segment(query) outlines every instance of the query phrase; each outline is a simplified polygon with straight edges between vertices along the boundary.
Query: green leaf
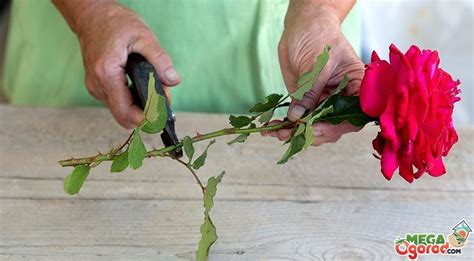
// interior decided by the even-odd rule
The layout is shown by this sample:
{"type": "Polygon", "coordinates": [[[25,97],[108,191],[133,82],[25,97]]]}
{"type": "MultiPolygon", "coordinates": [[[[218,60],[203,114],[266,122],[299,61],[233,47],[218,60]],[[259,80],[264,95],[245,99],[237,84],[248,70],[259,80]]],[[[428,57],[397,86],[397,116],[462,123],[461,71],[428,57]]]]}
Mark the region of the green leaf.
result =
{"type": "Polygon", "coordinates": [[[193,168],[197,170],[198,169],[202,167],[205,163],[205,162],[207,155],[207,151],[210,146],[215,143],[215,140],[211,140],[206,148],[202,154],[193,162],[192,167],[193,168]]]}
{"type": "Polygon", "coordinates": [[[305,93],[311,89],[314,85],[319,77],[321,72],[329,60],[329,54],[330,46],[326,46],[321,54],[317,56],[314,66],[312,70],[305,73],[298,79],[296,92],[295,91],[289,95],[298,100],[302,100],[305,93]]]}
{"type": "Polygon", "coordinates": [[[299,135],[302,134],[305,128],[305,124],[297,124],[299,125],[295,128],[293,128],[292,132],[291,132],[289,137],[288,138],[283,144],[284,145],[291,142],[294,137],[299,135]]]}
{"type": "Polygon", "coordinates": [[[155,106],[156,106],[155,110],[149,110],[152,111],[156,111],[157,116],[156,120],[152,122],[147,119],[149,118],[145,118],[145,120],[141,127],[141,130],[146,133],[151,134],[157,133],[162,131],[166,125],[168,114],[166,104],[166,98],[163,96],[157,94],[157,100],[155,106]]]}
{"type": "Polygon", "coordinates": [[[235,143],[244,143],[247,138],[250,134],[248,133],[245,133],[238,135],[236,138],[226,144],[231,145],[235,143]]]}
{"type": "Polygon", "coordinates": [[[297,136],[303,133],[303,132],[305,128],[305,124],[299,124],[294,134],[293,135],[293,136],[297,136]]]}
{"type": "Polygon", "coordinates": [[[184,150],[188,158],[188,163],[189,165],[192,161],[192,160],[194,153],[194,149],[191,138],[189,136],[185,136],[183,140],[183,144],[184,150]]]}
{"type": "Polygon", "coordinates": [[[129,164],[132,169],[137,169],[142,166],[143,159],[145,158],[147,152],[145,147],[142,141],[141,137],[139,133],[139,128],[135,128],[134,132],[131,138],[130,144],[128,148],[128,158],[129,164]]]}
{"type": "MultiPolygon", "coordinates": [[[[313,113],[308,110],[307,109],[300,120],[300,122],[304,122],[304,123],[311,119],[312,115],[312,114],[313,113]]],[[[317,111],[317,109],[314,110],[317,111]]]]}
{"type": "Polygon", "coordinates": [[[277,106],[279,101],[283,96],[283,95],[274,93],[265,97],[264,101],[261,102],[254,105],[254,106],[248,111],[252,113],[255,112],[264,112],[269,110],[277,106]]]}
{"type": "Polygon", "coordinates": [[[315,121],[320,119],[322,117],[332,112],[333,112],[333,106],[331,105],[328,107],[326,107],[322,109],[317,113],[315,114],[307,121],[305,131],[305,143],[303,147],[305,149],[311,145],[314,141],[313,128],[312,126],[315,121]]]}
{"type": "Polygon", "coordinates": [[[253,120],[251,117],[243,116],[238,116],[230,115],[229,117],[229,121],[232,126],[236,128],[241,128],[246,126],[250,124],[253,120]]]}
{"type": "Polygon", "coordinates": [[[198,249],[196,253],[196,257],[198,261],[204,261],[208,260],[209,251],[211,247],[218,238],[215,225],[213,223],[209,214],[214,205],[214,198],[216,194],[217,190],[217,184],[220,183],[225,172],[223,172],[218,176],[209,178],[203,199],[204,207],[204,221],[200,228],[201,236],[198,249]]]}
{"type": "Polygon", "coordinates": [[[128,150],[115,157],[111,165],[111,172],[121,172],[127,168],[129,164],[128,157],[128,150]]]}
{"type": "MultiPolygon", "coordinates": [[[[334,105],[334,104],[339,97],[341,97],[340,93],[344,90],[348,83],[348,79],[349,80],[346,75],[345,75],[342,80],[330,96],[327,97],[324,101],[320,103],[314,111],[313,114],[317,113],[324,108],[334,105]]],[[[337,110],[337,108],[333,108],[336,110],[337,110]]],[[[351,96],[354,97],[356,96],[351,96]]]]}
{"type": "Polygon", "coordinates": [[[156,110],[158,101],[158,95],[155,89],[155,79],[152,71],[149,73],[148,90],[148,95],[146,103],[144,110],[144,116],[148,122],[154,122],[157,120],[158,116],[158,111],[156,110]]]}
{"type": "Polygon", "coordinates": [[[344,75],[343,79],[341,81],[332,94],[332,95],[339,94],[344,89],[347,87],[349,80],[347,76],[348,75],[344,75]]]}
{"type": "Polygon", "coordinates": [[[330,116],[324,119],[326,121],[330,123],[335,125],[340,123],[346,120],[353,125],[358,127],[362,127],[366,125],[366,124],[370,122],[375,121],[375,119],[368,116],[361,112],[362,113],[350,113],[342,115],[340,115],[330,116]]]}
{"type": "Polygon", "coordinates": [[[63,183],[65,192],[70,195],[73,195],[78,194],[85,180],[89,174],[90,170],[90,167],[86,165],[80,165],[75,167],[71,174],[70,174],[64,179],[63,183]]]}
{"type": "Polygon", "coordinates": [[[333,106],[335,102],[338,98],[340,95],[338,94],[334,94],[336,95],[331,95],[325,99],[322,103],[319,104],[313,112],[312,114],[313,116],[316,112],[317,113],[323,109],[329,107],[329,106],[333,106]]]}
{"type": "Polygon", "coordinates": [[[259,122],[263,124],[268,123],[271,119],[272,118],[274,113],[274,109],[270,110],[269,110],[263,113],[259,118],[259,122]]]}
{"type": "Polygon", "coordinates": [[[151,134],[159,132],[164,128],[166,124],[167,118],[166,97],[160,95],[156,92],[155,85],[155,80],[154,76],[151,71],[149,75],[148,88],[148,95],[146,104],[143,112],[144,116],[144,120],[140,127],[143,132],[151,134]]]}
{"type": "Polygon", "coordinates": [[[357,110],[357,108],[360,108],[359,103],[359,97],[357,96],[346,96],[338,95],[334,100],[333,106],[334,108],[334,114],[338,114],[344,112],[352,110],[357,110]]]}
{"type": "Polygon", "coordinates": [[[278,161],[278,164],[282,164],[286,163],[289,159],[291,157],[296,154],[302,150],[305,143],[305,139],[304,135],[300,134],[301,135],[295,136],[292,138],[289,146],[283,157],[278,161]]]}
{"type": "Polygon", "coordinates": [[[359,96],[348,96],[336,95],[334,99],[333,105],[334,111],[331,113],[321,117],[321,119],[332,124],[339,124],[344,121],[348,121],[350,123],[355,126],[361,127],[365,125],[370,122],[377,120],[371,117],[364,114],[360,106],[359,100],[359,96]]]}
{"type": "Polygon", "coordinates": [[[359,96],[342,96],[341,93],[347,86],[349,81],[348,77],[345,75],[342,80],[330,96],[326,98],[323,102],[319,104],[310,117],[313,117],[321,112],[325,112],[319,116],[321,120],[325,120],[329,116],[331,120],[334,116],[336,122],[336,118],[340,118],[338,115],[346,114],[344,113],[353,109],[358,106],[359,100],[359,96]],[[324,109],[330,108],[328,107],[332,107],[333,112],[329,113],[329,111],[324,109]]]}

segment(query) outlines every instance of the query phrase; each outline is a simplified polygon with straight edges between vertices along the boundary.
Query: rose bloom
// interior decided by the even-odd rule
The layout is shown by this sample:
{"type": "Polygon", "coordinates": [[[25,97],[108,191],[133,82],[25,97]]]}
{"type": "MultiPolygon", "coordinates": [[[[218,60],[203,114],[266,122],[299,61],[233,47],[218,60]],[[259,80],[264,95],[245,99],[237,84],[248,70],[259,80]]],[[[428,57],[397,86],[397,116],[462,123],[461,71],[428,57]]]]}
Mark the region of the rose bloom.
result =
{"type": "Polygon", "coordinates": [[[399,173],[406,181],[410,182],[420,177],[426,172],[435,177],[443,175],[446,171],[442,158],[448,154],[451,148],[458,141],[458,136],[452,122],[454,103],[460,100],[458,87],[460,80],[454,81],[450,74],[438,67],[440,61],[437,51],[425,50],[421,51],[417,46],[411,46],[405,55],[392,44],[390,48],[389,61],[381,60],[374,51],[370,62],[367,66],[360,90],[360,101],[361,107],[365,114],[379,119],[381,130],[373,141],[373,146],[380,156],[381,162],[381,171],[389,181],[398,167],[399,173]]]}

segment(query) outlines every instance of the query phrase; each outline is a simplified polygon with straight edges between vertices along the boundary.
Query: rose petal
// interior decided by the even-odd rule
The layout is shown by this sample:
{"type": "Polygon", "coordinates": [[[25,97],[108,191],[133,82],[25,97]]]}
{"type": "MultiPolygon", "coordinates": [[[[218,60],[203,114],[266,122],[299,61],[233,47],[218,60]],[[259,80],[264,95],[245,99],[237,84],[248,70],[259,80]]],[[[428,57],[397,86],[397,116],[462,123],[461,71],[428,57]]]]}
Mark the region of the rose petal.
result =
{"type": "Polygon", "coordinates": [[[431,176],[436,177],[440,176],[446,173],[446,169],[443,162],[441,158],[438,158],[433,160],[433,165],[428,170],[428,172],[431,176]]]}
{"type": "Polygon", "coordinates": [[[401,57],[404,57],[404,54],[393,44],[391,44],[389,48],[389,58],[390,64],[394,72],[398,77],[398,71],[399,73],[402,64],[401,57]]]}
{"type": "Polygon", "coordinates": [[[417,179],[419,179],[426,171],[426,169],[425,168],[421,168],[414,174],[414,178],[417,179]]]}
{"type": "Polygon", "coordinates": [[[387,144],[386,144],[383,151],[381,161],[381,170],[384,176],[387,180],[390,180],[393,176],[394,172],[398,167],[397,151],[392,148],[391,146],[387,146],[387,144]]]}
{"type": "MultiPolygon", "coordinates": [[[[407,58],[393,43],[390,47],[390,63],[393,69],[396,74],[396,91],[398,99],[397,104],[397,121],[396,125],[398,129],[402,128],[405,124],[408,111],[409,96],[409,92],[413,89],[414,81],[414,73],[410,62],[407,58]]],[[[416,51],[413,47],[406,53],[416,51]]]]}
{"type": "Polygon", "coordinates": [[[418,132],[419,126],[417,117],[418,113],[418,107],[415,100],[413,98],[410,102],[409,108],[409,112],[410,112],[407,117],[407,122],[405,128],[405,129],[407,133],[407,138],[406,138],[408,142],[411,142],[415,140],[418,132]]]}
{"type": "Polygon", "coordinates": [[[386,104],[386,99],[382,99],[379,97],[388,97],[393,90],[392,86],[394,85],[394,77],[391,71],[390,66],[386,61],[380,61],[367,65],[364,77],[361,83],[360,92],[360,102],[362,110],[368,115],[373,117],[377,117],[381,115],[385,108],[386,104]]]}
{"type": "Polygon", "coordinates": [[[399,73],[397,80],[396,86],[397,94],[397,118],[396,123],[397,129],[403,128],[405,124],[407,119],[409,99],[409,90],[410,86],[408,74],[407,69],[403,66],[402,66],[399,73]]]}
{"type": "Polygon", "coordinates": [[[429,108],[428,99],[428,87],[423,72],[421,68],[417,68],[415,71],[415,88],[411,97],[414,102],[415,103],[411,106],[416,106],[417,111],[416,116],[416,117],[419,122],[423,122],[425,120],[428,113],[428,106],[429,108]]]}
{"type": "Polygon", "coordinates": [[[428,79],[432,79],[435,77],[440,61],[437,51],[423,50],[422,55],[424,64],[423,65],[424,70],[426,71],[426,75],[428,79]]]}
{"type": "Polygon", "coordinates": [[[399,161],[400,162],[399,173],[407,182],[412,183],[414,179],[413,167],[412,166],[410,159],[406,156],[402,156],[399,161]]]}
{"type": "Polygon", "coordinates": [[[390,143],[394,150],[398,150],[400,147],[400,141],[395,125],[395,109],[396,99],[393,95],[388,98],[388,102],[385,110],[380,117],[380,122],[381,134],[386,141],[390,143]]]}
{"type": "Polygon", "coordinates": [[[373,51],[371,57],[371,63],[377,62],[381,60],[378,55],[375,51],[373,51]]]}
{"type": "MultiPolygon", "coordinates": [[[[415,63],[418,59],[421,63],[422,59],[422,55],[421,51],[417,46],[413,45],[408,49],[408,50],[405,55],[405,56],[409,61],[412,66],[416,64],[415,63]]],[[[421,67],[421,64],[420,65],[421,67]]]]}

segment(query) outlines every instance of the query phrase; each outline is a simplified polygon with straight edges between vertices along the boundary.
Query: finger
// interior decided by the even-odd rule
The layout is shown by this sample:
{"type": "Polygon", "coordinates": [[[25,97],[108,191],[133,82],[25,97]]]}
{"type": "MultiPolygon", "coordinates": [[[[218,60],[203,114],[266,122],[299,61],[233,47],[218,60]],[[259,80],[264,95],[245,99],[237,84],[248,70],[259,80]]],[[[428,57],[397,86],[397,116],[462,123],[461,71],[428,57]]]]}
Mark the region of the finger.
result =
{"type": "Polygon", "coordinates": [[[126,79],[123,73],[122,74],[118,74],[108,82],[104,82],[105,87],[104,88],[107,93],[107,104],[112,114],[118,123],[122,126],[129,129],[137,127],[141,122],[143,120],[142,111],[139,107],[133,104],[133,100],[130,92],[128,88],[125,83],[126,79]]]}
{"type": "Polygon", "coordinates": [[[276,125],[283,123],[283,121],[281,120],[276,119],[269,121],[267,124],[268,127],[276,125]]]}
{"type": "Polygon", "coordinates": [[[290,136],[293,130],[291,129],[281,129],[276,132],[276,136],[280,141],[284,141],[288,140],[288,139],[290,136]]]}
{"type": "MultiPolygon", "coordinates": [[[[261,134],[263,136],[269,136],[276,137],[276,135],[275,131],[262,131],[261,134]]],[[[267,123],[267,125],[268,127],[280,124],[281,123],[283,122],[280,120],[273,120],[267,123]]]]}
{"type": "Polygon", "coordinates": [[[318,123],[312,124],[313,128],[313,135],[315,138],[313,145],[320,145],[324,143],[337,141],[341,136],[348,133],[353,132],[359,131],[362,127],[357,127],[347,122],[342,123],[337,125],[333,125],[325,122],[318,123]]]}
{"type": "MultiPolygon", "coordinates": [[[[262,135],[265,136],[269,136],[278,138],[280,140],[285,140],[290,136],[293,129],[294,128],[291,128],[287,129],[281,129],[274,131],[270,131],[262,132],[262,135]]],[[[284,121],[278,120],[272,120],[266,125],[269,126],[277,125],[279,124],[283,122],[284,121]]]]}
{"type": "Polygon", "coordinates": [[[339,66],[336,73],[331,78],[331,86],[336,87],[343,78],[345,76],[347,76],[349,80],[347,87],[343,91],[343,95],[350,96],[358,95],[360,87],[364,72],[364,66],[358,57],[355,56],[350,59],[344,63],[344,65],[339,66]]]}
{"type": "Polygon", "coordinates": [[[322,133],[322,135],[329,136],[338,136],[352,132],[356,132],[362,129],[362,127],[358,127],[353,125],[346,121],[342,122],[342,123],[335,125],[325,122],[321,122],[315,123],[312,125],[314,131],[318,131],[322,133]]]}
{"type": "Polygon", "coordinates": [[[341,136],[334,137],[330,137],[323,136],[316,138],[315,139],[313,143],[312,146],[319,146],[326,143],[333,143],[339,140],[341,136]]]}
{"type": "Polygon", "coordinates": [[[330,60],[335,61],[334,68],[329,81],[326,85],[335,89],[345,76],[347,76],[349,80],[348,86],[344,88],[343,95],[350,96],[357,95],[359,90],[360,84],[364,74],[365,69],[364,65],[349,42],[345,39],[344,39],[337,51],[333,52],[330,60]]]}
{"type": "MultiPolygon", "coordinates": [[[[359,58],[350,44],[347,43],[349,47],[345,49],[349,53],[344,55],[347,59],[341,67],[340,65],[340,69],[349,79],[348,86],[344,90],[344,95],[351,96],[358,95],[360,87],[361,82],[365,71],[365,67],[363,63],[360,58],[359,58]]],[[[341,75],[341,81],[343,76],[341,75]]]]}
{"type": "Polygon", "coordinates": [[[166,98],[169,105],[171,106],[171,94],[170,87],[168,86],[163,85],[163,89],[165,93],[165,98],[166,98]]]}
{"type": "Polygon", "coordinates": [[[91,76],[88,75],[90,74],[86,74],[85,81],[86,88],[89,94],[98,100],[103,102],[106,103],[107,99],[107,97],[102,88],[99,88],[99,84],[95,83],[98,81],[93,80],[91,76]]]}
{"type": "Polygon", "coordinates": [[[317,123],[312,125],[313,127],[313,134],[314,140],[312,145],[315,146],[319,146],[325,143],[335,142],[340,139],[340,137],[343,135],[338,133],[341,131],[334,131],[334,130],[330,124],[324,123],[317,123]]]}
{"type": "Polygon", "coordinates": [[[154,66],[158,73],[162,83],[168,86],[174,86],[180,83],[180,77],[173,66],[171,59],[164,49],[160,46],[158,42],[154,36],[149,36],[141,38],[134,43],[132,47],[132,52],[140,53],[154,66]]]}
{"type": "Polygon", "coordinates": [[[291,66],[288,54],[287,46],[282,43],[285,41],[280,41],[278,48],[278,56],[281,70],[285,85],[289,93],[294,92],[296,89],[297,76],[292,69],[291,66]]]}
{"type": "Polygon", "coordinates": [[[311,89],[305,93],[302,100],[297,100],[293,98],[290,105],[288,112],[288,119],[291,121],[295,121],[301,118],[305,111],[309,109],[313,109],[318,104],[320,99],[321,93],[327,82],[330,76],[330,69],[327,65],[323,70],[319,76],[317,80],[311,89]]]}

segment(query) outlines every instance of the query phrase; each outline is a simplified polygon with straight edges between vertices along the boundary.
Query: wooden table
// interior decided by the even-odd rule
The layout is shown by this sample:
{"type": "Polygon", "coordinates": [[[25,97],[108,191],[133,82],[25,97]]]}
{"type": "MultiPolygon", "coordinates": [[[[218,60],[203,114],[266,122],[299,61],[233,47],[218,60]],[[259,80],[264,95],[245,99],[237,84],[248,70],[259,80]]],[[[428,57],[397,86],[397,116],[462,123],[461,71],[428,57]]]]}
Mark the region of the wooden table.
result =
{"type": "MultiPolygon", "coordinates": [[[[451,228],[464,218],[474,228],[473,209],[473,171],[474,127],[459,128],[460,140],[446,160],[448,174],[437,179],[427,175],[410,185],[397,176],[388,183],[379,172],[379,162],[373,158],[370,143],[376,132],[375,127],[368,127],[361,132],[344,136],[338,143],[309,149],[281,167],[275,163],[286,149],[275,140],[254,135],[243,145],[227,146],[230,137],[223,137],[210,149],[207,164],[199,173],[204,179],[225,169],[227,173],[219,187],[212,215],[220,236],[210,255],[212,260],[327,260],[356,259],[372,260],[401,259],[394,253],[393,244],[396,237],[415,232],[451,233],[451,228]]],[[[124,140],[128,133],[114,122],[107,110],[98,108],[46,109],[0,105],[0,259],[71,260],[187,260],[194,259],[203,213],[201,194],[192,177],[183,167],[168,159],[147,160],[139,171],[128,170],[121,174],[109,174],[107,163],[93,170],[79,196],[71,197],[63,192],[62,179],[70,172],[71,168],[61,168],[56,161],[72,156],[86,156],[94,154],[97,149],[104,151],[124,140]]],[[[177,127],[180,136],[215,130],[226,126],[227,120],[225,115],[177,113],[177,127]]],[[[474,235],[460,258],[472,260],[474,253],[474,235]]],[[[146,136],[146,146],[162,146],[159,137],[146,136]]],[[[202,150],[205,144],[196,144],[197,150],[202,150]]],[[[452,260],[438,255],[437,259],[452,260]]]]}

